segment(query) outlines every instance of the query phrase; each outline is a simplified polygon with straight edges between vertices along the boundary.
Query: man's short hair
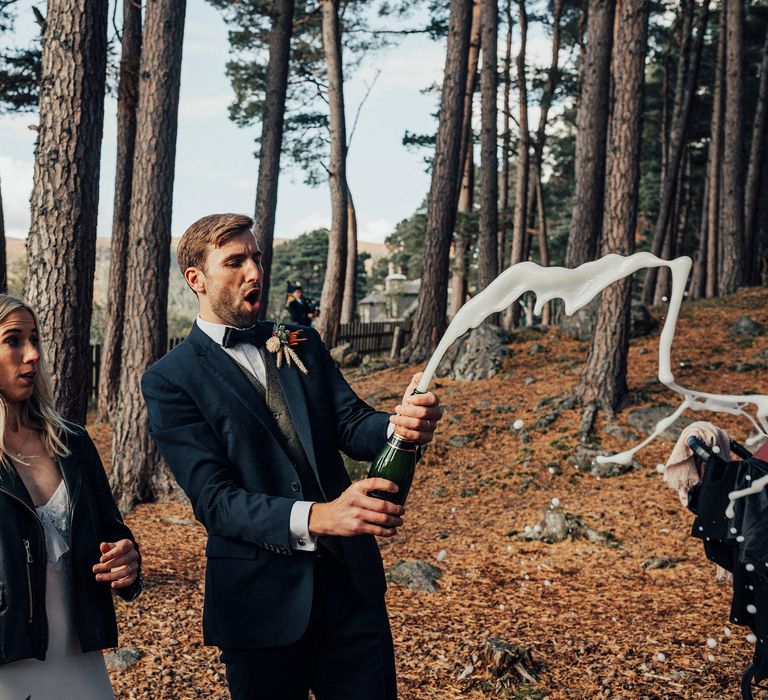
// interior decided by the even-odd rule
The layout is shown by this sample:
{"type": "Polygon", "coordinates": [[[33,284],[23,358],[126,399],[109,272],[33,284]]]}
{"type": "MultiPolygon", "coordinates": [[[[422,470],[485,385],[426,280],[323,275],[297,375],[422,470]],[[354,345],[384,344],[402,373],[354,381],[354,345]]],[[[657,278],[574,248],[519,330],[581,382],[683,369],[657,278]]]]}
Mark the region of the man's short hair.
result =
{"type": "Polygon", "coordinates": [[[226,213],[208,215],[194,222],[184,233],[177,247],[177,260],[182,276],[189,267],[204,269],[209,245],[215,248],[220,247],[228,242],[233,237],[253,227],[254,221],[251,217],[243,214],[226,213]]]}

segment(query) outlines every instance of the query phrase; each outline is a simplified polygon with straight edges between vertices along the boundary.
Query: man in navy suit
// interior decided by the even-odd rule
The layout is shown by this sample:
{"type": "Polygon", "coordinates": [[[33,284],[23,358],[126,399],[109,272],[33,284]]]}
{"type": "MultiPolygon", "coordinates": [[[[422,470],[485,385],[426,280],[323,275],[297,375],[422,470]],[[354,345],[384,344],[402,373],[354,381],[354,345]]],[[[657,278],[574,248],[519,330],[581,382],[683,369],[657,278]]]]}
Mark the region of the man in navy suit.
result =
{"type": "Polygon", "coordinates": [[[378,412],[357,397],[339,372],[315,330],[288,325],[285,336],[307,374],[296,363],[277,365],[276,337],[264,348],[274,329],[271,323],[257,322],[262,278],[261,255],[251,230],[252,218],[240,214],[206,216],[188,228],[177,248],[180,269],[199,302],[199,316],[187,339],[146,371],[141,385],[149,411],[151,434],[208,533],[204,616],[204,642],[221,648],[231,695],[238,700],[306,700],[310,687],[319,700],[390,700],[397,697],[392,642],[384,601],[385,581],[375,536],[392,537],[403,522],[403,507],[367,495],[372,490],[396,491],[397,486],[385,479],[365,479],[351,484],[338,451],[360,460],[373,460],[391,430],[422,445],[430,441],[441,414],[437,398],[431,393],[411,397],[412,381],[394,415],[378,412]]]}

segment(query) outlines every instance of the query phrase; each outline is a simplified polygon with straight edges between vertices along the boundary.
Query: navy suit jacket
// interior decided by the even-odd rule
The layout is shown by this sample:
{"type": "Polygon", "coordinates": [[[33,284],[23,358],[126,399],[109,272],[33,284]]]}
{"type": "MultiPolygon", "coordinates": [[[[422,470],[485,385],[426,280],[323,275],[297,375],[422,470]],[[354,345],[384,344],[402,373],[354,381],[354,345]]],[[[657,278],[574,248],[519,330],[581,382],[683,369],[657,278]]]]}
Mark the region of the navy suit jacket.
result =
{"type": "MultiPolygon", "coordinates": [[[[232,358],[194,324],[188,338],[147,370],[142,379],[142,390],[149,410],[150,432],[178,482],[190,500],[196,517],[208,531],[204,618],[204,641],[225,649],[250,649],[296,643],[307,627],[311,607],[313,587],[313,554],[291,549],[289,523],[291,507],[303,497],[297,473],[282,445],[265,403],[232,358]]],[[[338,450],[357,460],[372,460],[385,442],[389,415],[374,410],[354,393],[337,368],[315,330],[300,328],[305,341],[294,348],[309,372],[304,376],[297,367],[284,364],[277,372],[296,432],[327,501],[333,500],[351,484],[338,450]]],[[[354,584],[366,603],[381,602],[385,587],[381,558],[373,536],[338,538],[354,584]]],[[[275,362],[273,353],[265,353],[269,362],[275,362]]]]}

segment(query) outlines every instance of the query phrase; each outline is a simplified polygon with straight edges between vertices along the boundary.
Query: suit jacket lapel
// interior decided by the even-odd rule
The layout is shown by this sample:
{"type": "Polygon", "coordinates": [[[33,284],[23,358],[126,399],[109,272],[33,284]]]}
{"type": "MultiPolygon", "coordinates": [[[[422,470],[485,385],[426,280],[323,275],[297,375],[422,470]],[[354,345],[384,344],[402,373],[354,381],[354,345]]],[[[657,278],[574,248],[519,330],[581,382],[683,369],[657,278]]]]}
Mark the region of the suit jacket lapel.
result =
{"type": "Polygon", "coordinates": [[[223,349],[195,325],[190,333],[189,338],[201,358],[202,363],[208,371],[216,377],[222,387],[231,392],[232,396],[237,400],[276,437],[274,421],[265,404],[260,398],[256,390],[233,360],[223,349]]]}
{"type": "MultiPolygon", "coordinates": [[[[283,367],[275,370],[298,437],[311,466],[320,483],[317,464],[315,456],[310,422],[306,399],[299,374],[299,370],[296,366],[287,367],[283,363],[283,367]]],[[[266,361],[276,365],[274,353],[265,352],[266,361]]]]}

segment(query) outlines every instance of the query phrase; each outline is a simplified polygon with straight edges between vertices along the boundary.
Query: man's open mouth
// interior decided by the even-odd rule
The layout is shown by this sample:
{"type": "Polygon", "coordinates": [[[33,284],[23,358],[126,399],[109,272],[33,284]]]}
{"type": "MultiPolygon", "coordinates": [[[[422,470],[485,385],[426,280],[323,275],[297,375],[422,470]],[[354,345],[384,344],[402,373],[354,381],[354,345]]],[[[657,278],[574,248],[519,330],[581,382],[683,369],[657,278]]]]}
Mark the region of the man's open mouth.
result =
{"type": "Polygon", "coordinates": [[[260,288],[254,288],[247,293],[244,298],[249,304],[253,305],[257,303],[259,299],[260,295],[260,288]]]}

